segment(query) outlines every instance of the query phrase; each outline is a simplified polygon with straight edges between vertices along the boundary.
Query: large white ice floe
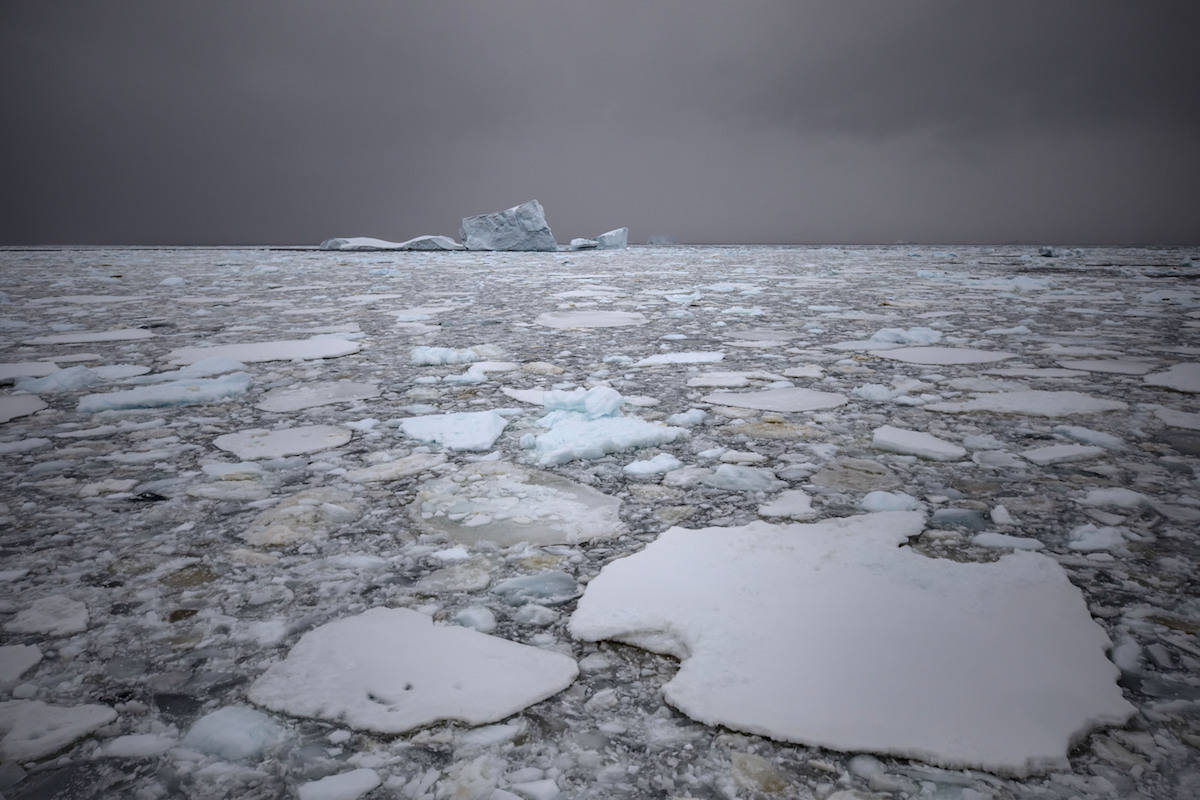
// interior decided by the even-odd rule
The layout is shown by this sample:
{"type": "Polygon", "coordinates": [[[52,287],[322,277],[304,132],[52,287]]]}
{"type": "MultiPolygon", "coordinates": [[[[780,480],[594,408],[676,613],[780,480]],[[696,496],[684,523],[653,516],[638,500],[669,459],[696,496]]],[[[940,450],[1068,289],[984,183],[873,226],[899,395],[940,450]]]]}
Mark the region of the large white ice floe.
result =
{"type": "Polygon", "coordinates": [[[117,713],[107,705],[91,704],[75,706],[58,706],[35,700],[11,700],[0,703],[0,752],[0,759],[13,762],[22,762],[41,759],[54,754],[72,743],[116,719],[117,713]]]}
{"type": "Polygon", "coordinates": [[[47,404],[37,396],[31,395],[5,395],[0,397],[0,423],[8,422],[16,418],[29,415],[46,408],[47,404]]]}
{"type": "Polygon", "coordinates": [[[168,353],[167,358],[171,364],[192,364],[210,358],[230,358],[246,363],[286,360],[305,360],[337,357],[359,352],[360,346],[357,342],[331,335],[317,335],[307,339],[293,340],[281,340],[178,348],[168,353]]]}
{"type": "Polygon", "coordinates": [[[39,633],[52,636],[63,636],[81,632],[88,628],[90,620],[89,612],[85,604],[64,595],[49,595],[35,600],[5,623],[4,630],[14,633],[39,633]]]}
{"type": "Polygon", "coordinates": [[[881,357],[910,363],[932,365],[952,365],[990,363],[1016,357],[1017,353],[966,348],[924,346],[920,347],[906,347],[880,351],[876,354],[881,357]]]}
{"type": "Polygon", "coordinates": [[[1177,363],[1164,371],[1143,376],[1144,382],[1148,385],[1172,389],[1176,391],[1194,393],[1200,392],[1200,363],[1177,363]]]}
{"type": "Polygon", "coordinates": [[[56,363],[44,362],[18,362],[0,363],[0,382],[8,382],[24,377],[43,377],[60,370],[56,363]]]}
{"type": "Polygon", "coordinates": [[[275,412],[290,412],[323,405],[369,399],[379,396],[380,390],[376,384],[368,382],[342,381],[328,381],[308,384],[297,388],[281,388],[268,391],[255,405],[257,409],[275,412]]]}
{"type": "Polygon", "coordinates": [[[491,358],[496,358],[503,355],[503,350],[495,345],[477,345],[473,347],[456,349],[445,347],[421,346],[410,348],[410,361],[416,365],[449,365],[479,362],[491,358]]]}
{"type": "Polygon", "coordinates": [[[247,695],[251,702],[269,709],[296,716],[323,719],[356,729],[396,734],[446,719],[478,725],[503,719],[568,687],[578,674],[574,660],[562,654],[523,645],[456,626],[434,625],[430,617],[408,609],[377,607],[352,617],[335,620],[306,633],[283,660],[273,665],[250,686],[247,695]]]}
{"type": "Polygon", "coordinates": [[[520,251],[557,251],[557,243],[545,217],[541,204],[535,199],[502,211],[465,217],[461,221],[460,239],[467,250],[520,251]]]}
{"type": "Polygon", "coordinates": [[[451,450],[480,451],[490,449],[509,422],[495,410],[476,412],[455,412],[444,414],[409,417],[401,420],[400,427],[405,435],[421,441],[439,444],[451,450]]]}
{"type": "Polygon", "coordinates": [[[620,500],[554,474],[502,462],[481,462],[452,475],[431,480],[421,485],[410,508],[413,517],[423,527],[465,544],[488,540],[506,546],[522,542],[540,545],[557,544],[576,544],[589,540],[610,538],[626,532],[620,518],[620,500]]]}
{"type": "Polygon", "coordinates": [[[1124,401],[1106,399],[1074,391],[1058,391],[1028,390],[1009,392],[996,392],[980,394],[970,400],[933,403],[923,406],[927,410],[950,413],[986,412],[1051,417],[1098,413],[1125,409],[1128,405],[1124,401]]]}
{"type": "Polygon", "coordinates": [[[711,393],[702,398],[704,402],[741,408],[781,412],[795,412],[826,409],[838,407],[848,402],[844,394],[827,392],[803,388],[778,388],[754,392],[717,392],[711,393]]]}
{"type": "Polygon", "coordinates": [[[309,453],[338,447],[350,441],[352,433],[349,429],[327,425],[315,425],[275,430],[251,429],[219,436],[212,442],[216,447],[231,452],[242,460],[264,459],[309,453]]]}
{"type": "Polygon", "coordinates": [[[724,357],[724,353],[720,351],[686,351],[680,352],[659,353],[641,359],[633,365],[639,367],[681,364],[711,363],[721,361],[724,357]]]}
{"type": "Polygon", "coordinates": [[[243,371],[215,378],[185,379],[138,387],[119,391],[84,395],[77,403],[77,411],[93,413],[110,410],[183,406],[219,402],[239,397],[245,394],[253,384],[251,376],[243,371]]]}
{"type": "Polygon", "coordinates": [[[599,458],[609,453],[673,442],[687,433],[685,429],[633,417],[622,416],[621,410],[624,400],[618,392],[608,387],[596,387],[589,390],[578,389],[573,392],[550,391],[543,395],[543,404],[549,413],[537,421],[540,426],[547,429],[544,433],[523,437],[522,444],[533,449],[537,462],[542,465],[557,465],[576,459],[599,458]]]}
{"type": "Polygon", "coordinates": [[[1119,671],[1104,657],[1109,638],[1089,616],[1083,597],[1054,560],[1026,551],[1003,556],[998,562],[969,564],[925,557],[902,545],[924,527],[920,512],[883,512],[806,524],[774,525],[758,522],[739,527],[669,530],[639,553],[610,563],[588,585],[568,626],[572,635],[585,641],[616,640],[680,658],[682,667],[663,689],[668,702],[695,720],[809,745],[913,757],[947,767],[972,767],[1021,776],[1067,766],[1067,748],[1094,726],[1124,723],[1134,711],[1115,682],[1119,671]]]}
{"type": "Polygon", "coordinates": [[[1165,407],[1159,407],[1155,409],[1155,414],[1157,418],[1168,426],[1193,430],[1200,430],[1200,413],[1186,412],[1165,407]]]}
{"type": "Polygon", "coordinates": [[[962,447],[924,432],[908,430],[887,425],[874,429],[872,437],[872,446],[876,449],[902,454],[912,455],[929,460],[942,461],[953,461],[965,458],[967,451],[962,447]]]}
{"type": "Polygon", "coordinates": [[[643,314],[637,312],[592,310],[567,310],[541,313],[534,321],[538,324],[553,328],[563,329],[586,328],[617,327],[647,324],[648,320],[643,314]]]}

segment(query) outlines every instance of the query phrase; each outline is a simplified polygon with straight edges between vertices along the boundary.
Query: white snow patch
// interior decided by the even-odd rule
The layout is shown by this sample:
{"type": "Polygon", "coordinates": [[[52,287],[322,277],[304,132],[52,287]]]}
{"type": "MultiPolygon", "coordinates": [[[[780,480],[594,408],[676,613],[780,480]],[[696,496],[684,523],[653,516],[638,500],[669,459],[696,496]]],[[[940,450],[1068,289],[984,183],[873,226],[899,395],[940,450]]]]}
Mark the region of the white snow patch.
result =
{"type": "Polygon", "coordinates": [[[811,504],[811,498],[805,491],[798,489],[783,490],[779,495],[769,502],[759,506],[758,515],[765,517],[783,517],[798,520],[808,520],[813,518],[818,514],[811,504]]]}
{"type": "Polygon", "coordinates": [[[613,639],[674,656],[685,662],[663,689],[666,701],[698,721],[809,745],[918,758],[943,766],[981,768],[1020,776],[1052,769],[1068,769],[1067,748],[1093,726],[1124,723],[1134,712],[1115,682],[1118,671],[1104,656],[1110,640],[1089,615],[1083,598],[1054,560],[1029,552],[1012,553],[989,565],[928,558],[899,545],[923,529],[922,513],[889,512],[779,527],[758,522],[737,528],[670,529],[640,552],[608,564],[589,584],[568,626],[572,636],[587,641],[613,639]]]}
{"type": "Polygon", "coordinates": [[[683,462],[671,454],[662,453],[646,460],[633,461],[623,467],[623,472],[631,476],[642,477],[654,475],[660,475],[683,466],[683,462]]]}
{"type": "Polygon", "coordinates": [[[181,741],[183,747],[231,761],[247,760],[261,756],[264,752],[282,743],[287,737],[287,731],[269,716],[246,706],[226,706],[203,716],[195,722],[181,741]]]}
{"type": "Polygon", "coordinates": [[[1028,449],[1021,451],[1020,455],[1033,463],[1043,466],[1062,463],[1069,463],[1093,459],[1104,455],[1106,451],[1100,447],[1077,444],[1061,444],[1028,449]]]}
{"type": "Polygon", "coordinates": [[[299,785],[297,789],[299,800],[355,800],[379,786],[381,782],[380,776],[374,769],[360,768],[351,771],[330,775],[320,779],[299,785]]]}
{"type": "Polygon", "coordinates": [[[576,663],[567,656],[485,635],[463,627],[434,625],[430,617],[408,609],[373,608],[359,615],[330,622],[305,634],[282,662],[273,665],[251,685],[246,696],[256,704],[291,715],[329,720],[355,729],[398,734],[445,719],[478,725],[503,719],[566,688],[577,677],[576,663]]]}
{"type": "Polygon", "coordinates": [[[5,630],[15,633],[39,633],[51,636],[63,636],[85,631],[89,624],[89,615],[86,605],[63,595],[51,595],[34,600],[28,607],[19,612],[3,626],[5,630]]]}
{"type": "Polygon", "coordinates": [[[1044,548],[1044,544],[1037,539],[1026,537],[1021,537],[989,531],[976,534],[971,540],[973,544],[984,547],[996,549],[1035,550],[1040,550],[1044,548]]]}

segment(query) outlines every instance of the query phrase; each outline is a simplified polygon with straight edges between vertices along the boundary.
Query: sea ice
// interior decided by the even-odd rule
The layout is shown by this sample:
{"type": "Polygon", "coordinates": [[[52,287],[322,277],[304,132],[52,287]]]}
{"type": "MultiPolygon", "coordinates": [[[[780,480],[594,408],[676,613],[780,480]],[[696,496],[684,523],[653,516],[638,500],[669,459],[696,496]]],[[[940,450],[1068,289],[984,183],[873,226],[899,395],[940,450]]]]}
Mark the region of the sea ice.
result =
{"type": "Polygon", "coordinates": [[[508,546],[522,541],[537,545],[572,544],[617,536],[626,530],[620,519],[620,500],[554,474],[501,462],[483,462],[463,469],[451,476],[431,480],[420,486],[410,508],[413,518],[423,527],[445,535],[454,541],[470,544],[483,540],[508,546]]]}
{"type": "MultiPolygon", "coordinates": [[[[32,394],[45,393],[59,393],[76,391],[106,380],[97,370],[82,365],[78,365],[56,371],[43,377],[28,377],[18,378],[15,382],[15,390],[22,392],[27,392],[32,394]]],[[[149,371],[145,368],[138,368],[143,372],[149,371]]]]}
{"type": "Polygon", "coordinates": [[[771,469],[723,463],[718,465],[713,473],[702,478],[701,482],[710,487],[733,491],[769,492],[785,487],[787,482],[779,480],[771,469]]]}
{"type": "Polygon", "coordinates": [[[42,660],[42,653],[38,647],[31,645],[1,645],[0,650],[0,686],[15,682],[26,672],[42,660]]]}
{"type": "Polygon", "coordinates": [[[811,506],[811,497],[804,491],[797,488],[783,491],[771,501],[759,506],[758,515],[765,517],[781,517],[799,520],[809,520],[817,516],[817,511],[811,506]]]}
{"type": "Polygon", "coordinates": [[[26,340],[22,343],[30,345],[91,343],[104,342],[141,340],[153,338],[155,334],[151,330],[140,328],[127,328],[114,330],[91,332],[78,332],[49,335],[26,340]]]}
{"type": "Polygon", "coordinates": [[[15,633],[39,633],[51,636],[63,636],[81,632],[87,629],[89,622],[89,615],[86,605],[63,595],[50,595],[32,601],[29,606],[19,612],[4,625],[5,630],[15,633]]]}
{"type": "Polygon", "coordinates": [[[885,328],[878,331],[870,337],[870,341],[876,343],[921,346],[931,345],[941,340],[943,334],[939,331],[926,327],[914,327],[909,329],[895,328],[885,328]]]}
{"type": "Polygon", "coordinates": [[[361,346],[356,342],[330,335],[317,335],[307,339],[295,340],[283,340],[176,348],[165,356],[170,363],[187,365],[213,358],[228,358],[246,363],[319,359],[338,357],[358,352],[361,346]]]}
{"type": "Polygon", "coordinates": [[[300,542],[323,538],[338,526],[358,519],[359,509],[351,494],[337,489],[325,487],[304,490],[287,497],[278,504],[262,511],[241,535],[242,539],[251,544],[259,546],[285,546],[300,542]]]}
{"type": "Polygon", "coordinates": [[[456,720],[472,726],[498,721],[559,692],[573,682],[578,672],[574,660],[561,654],[519,644],[456,626],[434,625],[430,617],[408,609],[379,607],[322,625],[305,634],[282,661],[274,664],[250,686],[247,695],[253,703],[290,715],[323,719],[357,729],[396,734],[442,720],[456,720]]]}
{"type": "Polygon", "coordinates": [[[1155,409],[1155,415],[1167,426],[1194,430],[1200,430],[1200,413],[1191,413],[1160,406],[1155,409]]]}
{"type": "Polygon", "coordinates": [[[1128,407],[1123,401],[1106,399],[1074,391],[1055,391],[1029,390],[1027,391],[986,393],[966,401],[946,402],[927,404],[923,408],[933,411],[952,413],[988,412],[1050,417],[1098,413],[1124,409],[1128,407]]]}
{"type": "Polygon", "coordinates": [[[0,363],[0,382],[14,381],[18,378],[27,377],[43,377],[51,374],[59,370],[57,364],[50,362],[10,362],[8,363],[0,363]]]}
{"type": "Polygon", "coordinates": [[[809,745],[918,758],[943,766],[981,768],[1020,776],[1068,766],[1067,749],[1093,726],[1124,723],[1134,711],[1115,682],[1118,671],[1104,656],[1109,637],[1090,617],[1081,594],[1052,559],[1022,551],[985,565],[929,558],[900,545],[923,529],[922,513],[886,512],[805,524],[778,526],[757,522],[738,528],[670,529],[637,554],[609,563],[589,584],[568,626],[572,636],[587,641],[612,639],[674,656],[684,663],[663,689],[666,701],[698,721],[809,745]]]}
{"type": "Polygon", "coordinates": [[[954,461],[966,457],[966,449],[924,432],[913,431],[886,425],[873,430],[872,446],[877,449],[896,453],[913,455],[926,459],[938,461],[954,461]]]}
{"type": "Polygon", "coordinates": [[[907,347],[881,351],[877,353],[880,357],[911,363],[933,365],[952,365],[988,363],[1016,357],[1016,353],[983,350],[971,348],[931,347],[907,347]]]}
{"type": "Polygon", "coordinates": [[[892,492],[880,490],[868,492],[859,503],[859,507],[865,511],[871,512],[892,511],[912,511],[920,508],[920,503],[915,497],[903,492],[892,492]]]}
{"type": "Polygon", "coordinates": [[[1146,495],[1124,487],[1091,488],[1080,501],[1083,505],[1098,507],[1114,507],[1126,509],[1135,509],[1150,503],[1150,498],[1146,495]]]}
{"type": "Polygon", "coordinates": [[[37,760],[54,754],[117,718],[116,712],[107,705],[91,704],[75,706],[57,706],[34,700],[20,699],[0,702],[0,758],[14,763],[37,760]]]}
{"type": "Polygon", "coordinates": [[[579,584],[568,574],[559,570],[550,570],[536,574],[520,576],[501,581],[491,591],[510,605],[519,606],[529,603],[537,603],[543,605],[560,605],[577,597],[580,592],[579,584]]]}
{"type": "Polygon", "coordinates": [[[309,453],[338,447],[350,441],[353,432],[345,428],[327,425],[316,425],[274,430],[251,429],[218,436],[213,442],[214,446],[232,453],[240,459],[249,461],[309,453]]]}
{"type": "Polygon", "coordinates": [[[1116,526],[1099,526],[1089,523],[1077,527],[1071,530],[1068,537],[1068,547],[1073,550],[1088,552],[1104,550],[1108,550],[1123,545],[1128,529],[1116,526]]]}
{"type": "Polygon", "coordinates": [[[717,351],[695,351],[693,352],[680,352],[660,353],[640,359],[633,365],[638,367],[668,365],[666,364],[688,364],[720,362],[724,357],[724,353],[717,351]]]}
{"type": "Polygon", "coordinates": [[[1042,466],[1088,460],[1096,458],[1106,454],[1104,448],[1093,446],[1077,444],[1061,444],[1028,449],[1021,451],[1020,455],[1035,464],[1042,466]]]}
{"type": "Polygon", "coordinates": [[[457,349],[444,347],[422,346],[413,347],[410,351],[410,361],[415,365],[451,365],[478,362],[501,356],[504,351],[493,345],[478,345],[470,348],[457,349]]]}
{"type": "Polygon", "coordinates": [[[344,476],[347,480],[357,483],[366,483],[391,481],[433,469],[447,462],[447,456],[443,453],[414,453],[408,456],[348,471],[344,476]]]}
{"type": "Polygon", "coordinates": [[[152,758],[158,756],[176,746],[177,742],[174,738],[158,734],[148,733],[123,735],[106,740],[96,751],[96,756],[104,758],[152,758]]]}
{"type": "Polygon", "coordinates": [[[643,314],[637,312],[592,310],[567,310],[541,313],[535,320],[537,324],[553,328],[564,329],[616,327],[647,324],[648,320],[643,314]]]}
{"type": "Polygon", "coordinates": [[[499,212],[470,216],[462,218],[460,238],[467,250],[518,251],[557,251],[557,243],[545,218],[541,204],[535,199],[499,212]]]}
{"type": "Polygon", "coordinates": [[[76,404],[79,412],[92,413],[111,410],[184,406],[218,402],[238,397],[247,393],[253,384],[251,376],[243,371],[217,378],[183,379],[113,392],[83,395],[76,404]]]}
{"type": "Polygon", "coordinates": [[[314,781],[303,783],[297,787],[298,800],[355,800],[373,790],[381,784],[381,778],[373,768],[359,768],[349,771],[327,776],[314,781]]]}
{"type": "Polygon", "coordinates": [[[244,363],[236,359],[222,356],[214,356],[205,358],[175,370],[140,375],[127,379],[124,383],[139,385],[160,383],[185,379],[205,378],[232,372],[244,371],[247,367],[244,363]]]}
{"type": "Polygon", "coordinates": [[[985,531],[974,535],[971,540],[973,544],[984,547],[996,549],[1031,550],[1040,550],[1044,548],[1044,544],[1037,539],[1026,537],[1021,537],[990,531],[985,531]]]}
{"type": "Polygon", "coordinates": [[[258,757],[266,751],[282,743],[287,737],[287,731],[269,716],[246,706],[225,706],[205,715],[195,722],[181,741],[183,747],[231,761],[247,760],[258,757]]]}
{"type": "Polygon", "coordinates": [[[400,426],[404,434],[417,440],[440,444],[450,450],[482,451],[490,449],[508,424],[507,420],[495,410],[475,412],[454,412],[445,414],[417,416],[401,419],[400,426]]]}
{"type": "Polygon", "coordinates": [[[570,250],[575,250],[596,249],[599,245],[598,241],[594,239],[580,238],[573,238],[570,241],[568,246],[570,250]]]}
{"type": "Polygon", "coordinates": [[[366,382],[342,381],[313,382],[298,388],[284,388],[274,389],[266,393],[254,406],[262,410],[285,413],[323,405],[369,399],[379,396],[380,391],[377,384],[366,382]]]}
{"type": "Polygon", "coordinates": [[[683,466],[683,462],[669,453],[661,453],[650,459],[634,461],[624,466],[623,470],[626,474],[637,477],[660,475],[683,466]]]}
{"type": "Polygon", "coordinates": [[[1121,438],[1108,433],[1081,426],[1069,425],[1059,425],[1054,427],[1055,432],[1081,443],[1112,450],[1124,449],[1125,443],[1121,438]]]}
{"type": "Polygon", "coordinates": [[[1172,366],[1165,371],[1144,376],[1143,381],[1148,385],[1162,387],[1182,392],[1196,393],[1200,391],[1200,363],[1180,363],[1172,366]]]}
{"type": "Polygon", "coordinates": [[[1142,375],[1154,369],[1155,365],[1149,362],[1124,359],[1118,360],[1062,360],[1058,362],[1061,367],[1068,369],[1105,373],[1133,375],[1142,375]]]}
{"type": "Polygon", "coordinates": [[[842,406],[848,401],[845,395],[802,388],[778,388],[754,392],[717,392],[711,393],[702,398],[704,402],[741,408],[781,412],[794,412],[827,409],[842,406]]]}
{"type": "Polygon", "coordinates": [[[34,395],[2,395],[0,399],[0,423],[5,423],[19,417],[30,415],[47,407],[46,403],[34,395]]]}

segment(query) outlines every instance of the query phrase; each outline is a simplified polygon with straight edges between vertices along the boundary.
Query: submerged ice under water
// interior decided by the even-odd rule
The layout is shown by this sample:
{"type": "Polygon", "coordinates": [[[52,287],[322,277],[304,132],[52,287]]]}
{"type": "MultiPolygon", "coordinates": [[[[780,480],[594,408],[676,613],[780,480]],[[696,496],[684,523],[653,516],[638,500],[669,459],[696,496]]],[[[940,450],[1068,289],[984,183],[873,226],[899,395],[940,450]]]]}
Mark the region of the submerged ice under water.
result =
{"type": "Polygon", "coordinates": [[[0,409],[0,792],[4,797],[731,798],[1176,798],[1200,794],[1200,607],[1195,586],[1200,468],[1200,301],[1194,252],[1089,248],[1046,259],[1030,249],[675,247],[562,253],[374,253],[194,249],[2,251],[0,409]]]}

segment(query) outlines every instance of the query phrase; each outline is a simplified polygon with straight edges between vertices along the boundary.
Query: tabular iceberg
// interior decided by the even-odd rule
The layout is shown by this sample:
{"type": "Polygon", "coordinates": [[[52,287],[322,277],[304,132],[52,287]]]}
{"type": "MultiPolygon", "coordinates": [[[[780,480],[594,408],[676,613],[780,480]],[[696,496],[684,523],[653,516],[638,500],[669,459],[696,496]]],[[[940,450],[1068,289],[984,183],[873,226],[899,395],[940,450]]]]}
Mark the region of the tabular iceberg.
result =
{"type": "Polygon", "coordinates": [[[467,250],[520,251],[557,251],[557,243],[546,220],[541,204],[535,199],[500,212],[464,217],[461,226],[461,239],[467,250]]]}

